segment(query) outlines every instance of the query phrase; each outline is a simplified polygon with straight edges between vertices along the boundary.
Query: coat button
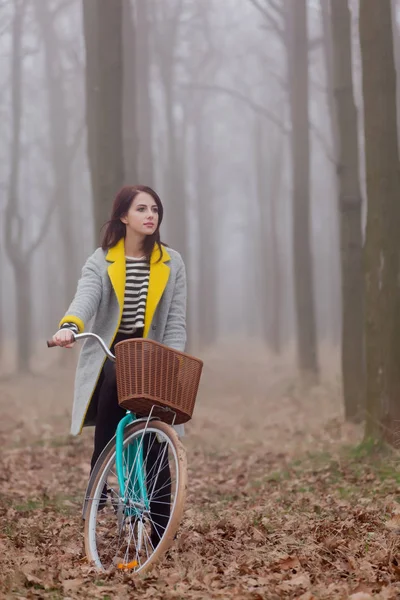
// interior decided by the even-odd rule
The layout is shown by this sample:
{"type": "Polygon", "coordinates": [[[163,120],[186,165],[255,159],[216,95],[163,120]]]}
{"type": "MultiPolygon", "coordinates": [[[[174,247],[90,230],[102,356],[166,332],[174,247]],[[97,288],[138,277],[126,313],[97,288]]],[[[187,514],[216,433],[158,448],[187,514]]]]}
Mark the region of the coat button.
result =
{"type": "Polygon", "coordinates": [[[152,330],[156,330],[156,325],[152,325],[152,330]]]}

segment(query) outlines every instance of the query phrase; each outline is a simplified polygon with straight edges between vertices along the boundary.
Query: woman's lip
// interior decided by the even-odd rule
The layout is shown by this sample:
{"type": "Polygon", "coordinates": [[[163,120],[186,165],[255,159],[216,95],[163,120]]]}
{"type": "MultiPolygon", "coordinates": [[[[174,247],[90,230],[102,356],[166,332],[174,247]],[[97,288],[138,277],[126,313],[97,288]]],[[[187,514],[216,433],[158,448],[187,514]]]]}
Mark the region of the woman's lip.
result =
{"type": "Polygon", "coordinates": [[[154,224],[152,223],[144,223],[144,226],[150,227],[154,227],[154,224]]]}

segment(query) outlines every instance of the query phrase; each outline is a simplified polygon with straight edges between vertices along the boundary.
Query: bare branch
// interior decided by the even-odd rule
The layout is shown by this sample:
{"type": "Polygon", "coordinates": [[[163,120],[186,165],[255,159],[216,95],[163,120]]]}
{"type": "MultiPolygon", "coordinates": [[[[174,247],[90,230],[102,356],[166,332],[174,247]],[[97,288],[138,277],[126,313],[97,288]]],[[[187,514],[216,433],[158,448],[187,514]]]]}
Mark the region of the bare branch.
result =
{"type": "Polygon", "coordinates": [[[282,5],[276,0],[267,0],[270,7],[275,10],[282,19],[284,18],[284,9],[282,5]]]}
{"type": "Polygon", "coordinates": [[[310,121],[309,126],[311,131],[314,135],[321,145],[327,158],[332,164],[337,165],[337,160],[334,152],[332,148],[327,141],[324,135],[318,128],[315,124],[310,121]]]}
{"type": "MultiPolygon", "coordinates": [[[[274,71],[270,67],[266,67],[263,65],[268,65],[272,60],[266,55],[260,62],[262,72],[267,74],[278,83],[287,95],[289,92],[289,86],[286,73],[283,75],[274,71]]],[[[265,83],[265,80],[263,79],[262,83],[265,83]]]]}
{"type": "Polygon", "coordinates": [[[8,32],[10,28],[10,24],[9,22],[5,22],[4,27],[2,23],[0,29],[0,36],[2,37],[4,33],[8,32]]]}
{"type": "Polygon", "coordinates": [[[269,15],[267,9],[261,5],[258,1],[259,0],[249,0],[249,1],[262,15],[265,19],[269,19],[269,15]]]}
{"type": "MultiPolygon", "coordinates": [[[[271,27],[274,32],[278,34],[280,38],[284,41],[285,33],[283,23],[279,23],[279,20],[269,11],[260,4],[259,0],[249,0],[254,7],[259,11],[271,27]]],[[[273,8],[277,8],[273,4],[272,5],[273,8]]]]}
{"type": "Polygon", "coordinates": [[[236,90],[224,86],[207,84],[187,83],[180,86],[187,89],[195,89],[210,92],[218,92],[232,97],[245,104],[255,112],[266,118],[275,124],[285,134],[289,133],[289,131],[285,126],[285,125],[279,118],[266,108],[254,102],[246,95],[236,90]]]}
{"type": "MultiPolygon", "coordinates": [[[[247,96],[236,90],[228,88],[224,86],[206,84],[188,83],[181,86],[187,89],[195,89],[210,92],[222,93],[232,97],[248,106],[253,111],[276,125],[283,134],[287,135],[291,134],[291,127],[287,127],[276,115],[264,107],[254,102],[247,96]]],[[[310,121],[309,125],[310,129],[323,148],[328,160],[334,164],[336,164],[336,159],[334,154],[325,137],[315,124],[310,121]]]]}

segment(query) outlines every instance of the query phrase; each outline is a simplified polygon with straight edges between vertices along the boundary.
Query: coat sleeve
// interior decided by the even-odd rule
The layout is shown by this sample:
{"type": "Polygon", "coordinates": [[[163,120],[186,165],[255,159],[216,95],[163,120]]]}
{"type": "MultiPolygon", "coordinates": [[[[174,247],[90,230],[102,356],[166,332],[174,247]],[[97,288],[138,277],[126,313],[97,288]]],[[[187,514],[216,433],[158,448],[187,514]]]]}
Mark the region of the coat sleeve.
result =
{"type": "Polygon", "coordinates": [[[98,309],[102,293],[102,281],[99,269],[96,251],[93,255],[89,257],[82,269],[82,274],[78,284],[74,298],[65,315],[59,324],[59,327],[66,323],[74,323],[78,328],[78,333],[84,332],[85,326],[95,314],[98,309]]]}
{"type": "Polygon", "coordinates": [[[165,345],[182,352],[185,350],[187,334],[186,333],[186,315],[187,293],[186,272],[183,260],[181,259],[180,264],[178,268],[173,295],[167,318],[166,326],[162,343],[165,345]]]}

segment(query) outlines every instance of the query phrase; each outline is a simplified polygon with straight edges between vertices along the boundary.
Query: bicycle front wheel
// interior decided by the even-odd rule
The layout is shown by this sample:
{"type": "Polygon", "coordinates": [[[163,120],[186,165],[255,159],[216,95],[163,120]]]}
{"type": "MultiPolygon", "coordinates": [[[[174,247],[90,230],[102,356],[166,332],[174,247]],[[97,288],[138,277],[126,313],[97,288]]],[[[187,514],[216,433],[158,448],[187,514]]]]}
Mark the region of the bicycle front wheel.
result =
{"type": "Polygon", "coordinates": [[[101,570],[118,569],[142,573],[155,563],[165,552],[171,544],[182,517],[187,489],[187,471],[186,454],[183,446],[172,427],[160,421],[133,423],[125,428],[122,458],[124,477],[124,491],[119,488],[116,464],[116,452],[115,441],[105,458],[93,485],[91,497],[88,501],[84,533],[86,554],[89,561],[101,570]]]}

